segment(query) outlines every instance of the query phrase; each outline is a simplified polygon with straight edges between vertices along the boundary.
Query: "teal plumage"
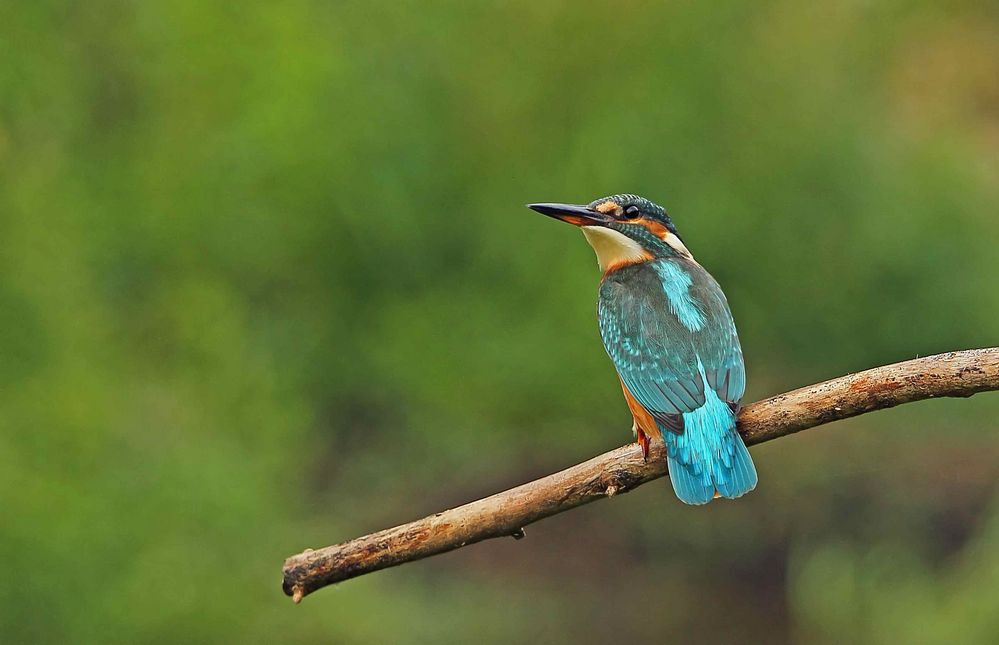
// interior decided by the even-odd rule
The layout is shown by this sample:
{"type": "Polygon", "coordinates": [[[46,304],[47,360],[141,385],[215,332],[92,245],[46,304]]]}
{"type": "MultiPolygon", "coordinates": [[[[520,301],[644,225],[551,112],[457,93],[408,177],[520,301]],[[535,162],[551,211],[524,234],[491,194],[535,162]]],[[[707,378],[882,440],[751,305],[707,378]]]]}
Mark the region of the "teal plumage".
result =
{"type": "Polygon", "coordinates": [[[745,373],[741,349],[727,301],[716,281],[694,260],[677,255],[622,267],[607,274],[601,284],[598,315],[602,340],[626,388],[657,422],[666,442],[671,480],[679,499],[692,505],[710,502],[716,491],[723,497],[736,498],[756,487],[757,474],[745,445],[735,429],[735,414],[745,390],[745,373]]]}
{"type": "Polygon", "coordinates": [[[758,474],[736,425],[736,416],[746,385],[743,357],[736,329],[725,295],[713,277],[690,255],[665,210],[643,198],[628,194],[606,197],[585,206],[558,204],[533,204],[530,208],[581,227],[596,251],[604,274],[599,291],[598,318],[602,341],[618,373],[635,417],[635,430],[644,449],[650,434],[661,434],[666,447],[670,478],[677,496],[687,504],[705,504],[717,496],[735,499],[756,487],[758,474]]]}

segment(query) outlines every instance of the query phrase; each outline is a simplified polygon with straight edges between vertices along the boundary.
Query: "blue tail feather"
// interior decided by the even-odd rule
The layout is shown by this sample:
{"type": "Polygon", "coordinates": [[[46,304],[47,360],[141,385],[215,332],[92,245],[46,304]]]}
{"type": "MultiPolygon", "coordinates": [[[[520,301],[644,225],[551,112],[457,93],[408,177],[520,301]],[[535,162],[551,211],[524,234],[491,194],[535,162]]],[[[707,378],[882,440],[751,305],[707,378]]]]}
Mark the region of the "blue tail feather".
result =
{"type": "Polygon", "coordinates": [[[680,435],[664,430],[663,435],[667,445],[669,474],[675,491],[679,499],[688,504],[705,504],[713,499],[716,492],[722,497],[734,499],[752,490],[757,484],[758,479],[754,464],[742,438],[735,429],[735,417],[729,406],[718,398],[712,390],[706,388],[706,400],[703,406],[692,412],[683,414],[685,431],[680,435]]]}
{"type": "Polygon", "coordinates": [[[693,472],[695,467],[693,464],[682,464],[671,456],[667,458],[670,478],[677,497],[686,504],[697,505],[705,504],[713,499],[715,490],[714,486],[709,479],[699,476],[693,472]]]}
{"type": "Polygon", "coordinates": [[[718,493],[723,497],[731,499],[737,498],[754,489],[758,481],[757,473],[753,462],[742,438],[733,427],[726,442],[734,449],[730,466],[726,466],[724,462],[714,461],[715,485],[718,493]]]}

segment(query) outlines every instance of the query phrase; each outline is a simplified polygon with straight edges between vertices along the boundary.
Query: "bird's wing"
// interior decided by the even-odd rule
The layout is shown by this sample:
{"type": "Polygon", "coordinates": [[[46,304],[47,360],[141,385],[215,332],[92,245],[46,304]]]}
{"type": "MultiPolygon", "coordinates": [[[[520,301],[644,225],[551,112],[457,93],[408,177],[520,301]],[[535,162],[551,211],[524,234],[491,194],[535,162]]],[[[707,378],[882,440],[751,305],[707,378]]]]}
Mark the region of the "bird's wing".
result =
{"type": "Polygon", "coordinates": [[[694,299],[703,302],[710,322],[707,328],[698,334],[695,340],[704,369],[707,383],[721,399],[737,409],[744,395],[746,384],[744,360],[734,321],[726,297],[717,282],[704,269],[697,265],[702,275],[693,281],[691,288],[691,294],[694,299]]]}
{"type": "Polygon", "coordinates": [[[744,393],[745,377],[741,349],[726,299],[719,286],[699,264],[687,260],[672,259],[653,261],[625,268],[608,275],[601,285],[598,315],[603,343],[628,391],[663,425],[674,432],[682,432],[682,414],[696,410],[705,403],[705,383],[734,408],[744,393]]]}

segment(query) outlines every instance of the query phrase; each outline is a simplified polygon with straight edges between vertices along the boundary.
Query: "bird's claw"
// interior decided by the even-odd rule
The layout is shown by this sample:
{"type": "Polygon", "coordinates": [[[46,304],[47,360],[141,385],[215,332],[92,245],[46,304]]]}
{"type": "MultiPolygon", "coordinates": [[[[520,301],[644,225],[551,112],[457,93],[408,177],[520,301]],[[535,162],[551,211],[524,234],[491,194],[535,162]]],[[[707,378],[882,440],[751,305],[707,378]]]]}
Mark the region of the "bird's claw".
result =
{"type": "Polygon", "coordinates": [[[643,458],[645,462],[648,462],[649,451],[650,447],[650,440],[648,436],[638,427],[636,430],[637,441],[641,447],[643,452],[643,458]]]}

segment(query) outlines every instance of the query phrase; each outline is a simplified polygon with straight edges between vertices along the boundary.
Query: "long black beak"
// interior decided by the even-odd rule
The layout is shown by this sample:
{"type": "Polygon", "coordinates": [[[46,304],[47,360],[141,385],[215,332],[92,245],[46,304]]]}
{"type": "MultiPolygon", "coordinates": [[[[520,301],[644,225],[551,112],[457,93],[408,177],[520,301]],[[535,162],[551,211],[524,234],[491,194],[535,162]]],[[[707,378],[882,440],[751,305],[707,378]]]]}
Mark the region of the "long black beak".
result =
{"type": "Polygon", "coordinates": [[[579,226],[601,226],[612,220],[608,216],[586,206],[556,203],[535,203],[527,205],[531,209],[548,216],[579,226]]]}

